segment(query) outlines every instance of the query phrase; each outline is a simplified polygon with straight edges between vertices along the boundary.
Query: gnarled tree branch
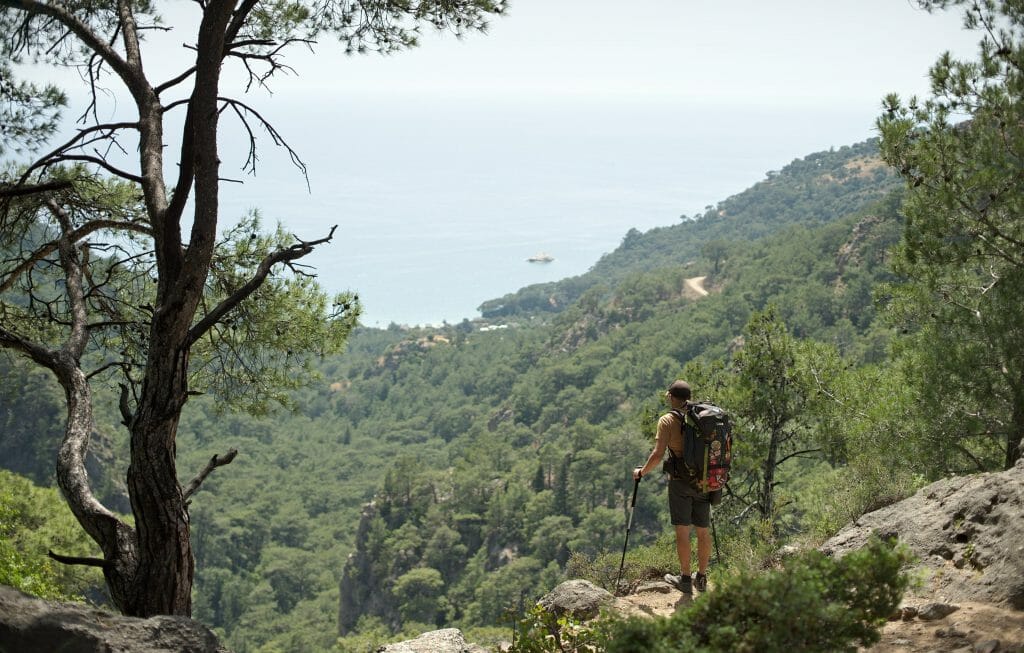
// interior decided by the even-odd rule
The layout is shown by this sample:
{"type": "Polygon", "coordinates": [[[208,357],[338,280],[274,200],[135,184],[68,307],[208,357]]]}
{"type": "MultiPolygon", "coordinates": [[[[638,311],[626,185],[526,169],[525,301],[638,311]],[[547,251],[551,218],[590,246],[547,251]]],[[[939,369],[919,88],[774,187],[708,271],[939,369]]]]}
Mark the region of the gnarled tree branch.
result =
{"type": "Polygon", "coordinates": [[[107,562],[99,558],[67,556],[55,553],[51,549],[48,553],[48,557],[63,564],[70,565],[76,565],[91,566],[103,568],[107,567],[107,562]]]}
{"type": "Polygon", "coordinates": [[[332,238],[338,225],[334,225],[326,237],[309,242],[301,241],[294,245],[268,254],[260,263],[252,278],[233,293],[223,300],[190,329],[187,344],[190,346],[224,317],[227,313],[257,290],[267,278],[273,266],[278,263],[294,261],[310,253],[316,246],[329,242],[332,238]]]}
{"type": "Polygon", "coordinates": [[[188,501],[193,494],[198,491],[201,485],[210,474],[217,468],[231,463],[237,455],[237,449],[231,449],[222,456],[213,455],[204,468],[183,491],[183,500],[188,501]]]}

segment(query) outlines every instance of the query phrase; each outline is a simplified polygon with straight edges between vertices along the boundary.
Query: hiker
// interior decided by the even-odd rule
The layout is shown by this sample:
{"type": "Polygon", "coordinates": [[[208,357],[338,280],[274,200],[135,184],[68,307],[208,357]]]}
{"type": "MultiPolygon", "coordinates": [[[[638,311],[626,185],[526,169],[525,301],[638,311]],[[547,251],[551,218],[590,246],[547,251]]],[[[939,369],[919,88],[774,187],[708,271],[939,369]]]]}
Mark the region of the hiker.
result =
{"type": "MultiPolygon", "coordinates": [[[[668,493],[671,522],[675,528],[676,546],[680,567],[680,575],[668,574],[664,579],[679,589],[685,594],[692,595],[692,586],[703,592],[707,587],[707,571],[711,550],[711,536],[709,531],[711,506],[709,493],[700,491],[689,480],[670,474],[668,493]],[[691,557],[690,526],[696,526],[698,571],[691,579],[691,557]]],[[[659,465],[668,447],[675,456],[681,458],[683,454],[683,425],[678,416],[671,411],[659,418],[655,447],[644,465],[634,469],[634,480],[641,478],[659,465]]],[[[682,380],[676,380],[668,388],[665,397],[672,410],[685,411],[691,396],[691,389],[688,383],[682,380]]]]}

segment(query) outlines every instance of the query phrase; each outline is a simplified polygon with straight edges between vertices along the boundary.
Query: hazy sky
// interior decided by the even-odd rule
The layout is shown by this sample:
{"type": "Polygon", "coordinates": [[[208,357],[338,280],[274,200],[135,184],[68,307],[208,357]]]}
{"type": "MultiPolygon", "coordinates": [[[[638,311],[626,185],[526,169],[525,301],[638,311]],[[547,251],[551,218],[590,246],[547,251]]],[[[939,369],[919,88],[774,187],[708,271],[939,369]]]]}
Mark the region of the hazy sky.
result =
{"type": "MultiPolygon", "coordinates": [[[[223,221],[258,205],[269,223],[279,220],[305,238],[319,237],[332,224],[340,224],[337,244],[309,258],[330,290],[353,288],[363,293],[367,323],[456,321],[474,315],[476,304],[527,284],[579,274],[616,246],[628,229],[666,225],[742,190],[798,157],[871,138],[884,94],[928,94],[927,71],[943,50],[973,58],[979,35],[962,30],[958,11],[927,14],[906,0],[631,0],[513,0],[507,16],[493,20],[489,32],[463,38],[427,33],[417,49],[390,56],[344,56],[337,44],[321,43],[314,55],[296,49],[285,59],[298,73],[272,81],[273,96],[258,90],[247,100],[275,124],[309,166],[310,192],[283,152],[263,137],[258,177],[244,177],[236,156],[245,135],[224,120],[222,175],[246,182],[222,186],[223,221]],[[523,264],[524,258],[540,249],[555,250],[556,264],[541,269],[523,264]]],[[[187,29],[152,37],[157,49],[143,53],[150,78],[162,80],[188,66],[187,29]]],[[[195,11],[195,3],[175,0],[163,12],[169,24],[181,27],[195,11]]]]}
{"type": "Polygon", "coordinates": [[[449,36],[426,35],[419,50],[385,58],[357,58],[339,63],[328,56],[313,58],[314,66],[295,64],[303,76],[292,84],[332,92],[435,99],[493,98],[514,102],[549,100],[679,100],[712,104],[730,102],[810,107],[862,102],[876,106],[880,95],[891,90],[924,91],[927,68],[943,49],[972,55],[977,38],[963,31],[957,11],[929,15],[907,0],[785,0],[765,1],[681,0],[514,0],[508,15],[493,21],[488,35],[471,35],[460,42],[449,36]]]}

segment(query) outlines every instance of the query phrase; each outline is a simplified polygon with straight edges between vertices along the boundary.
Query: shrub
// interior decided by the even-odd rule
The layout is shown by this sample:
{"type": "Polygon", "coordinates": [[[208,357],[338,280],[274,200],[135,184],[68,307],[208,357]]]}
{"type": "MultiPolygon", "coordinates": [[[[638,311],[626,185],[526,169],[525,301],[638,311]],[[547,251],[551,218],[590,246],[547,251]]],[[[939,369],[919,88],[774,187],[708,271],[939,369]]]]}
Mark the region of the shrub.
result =
{"type": "Polygon", "coordinates": [[[748,652],[769,653],[856,650],[855,642],[865,647],[879,641],[878,628],[897,607],[909,579],[900,569],[910,558],[905,551],[874,539],[869,545],[836,561],[816,551],[805,552],[789,562],[786,569],[745,578],[729,577],[714,591],[700,596],[690,608],[667,619],[654,620],[632,619],[616,624],[612,629],[606,651],[622,653],[639,650],[655,653],[681,650],[741,653],[748,652]]]}
{"type": "MultiPolygon", "coordinates": [[[[652,545],[630,546],[624,563],[622,574],[622,585],[629,585],[641,580],[659,579],[666,573],[678,573],[678,561],[675,550],[674,532],[668,529],[652,545]]],[[[575,552],[571,554],[566,566],[565,574],[567,578],[586,579],[605,589],[614,593],[614,587],[622,556],[622,550],[601,554],[592,558],[582,553],[575,552]]]]}
{"type": "Polygon", "coordinates": [[[46,556],[49,549],[68,555],[97,557],[97,547],[80,527],[56,489],[37,487],[30,480],[4,470],[0,470],[0,584],[7,585],[41,598],[53,600],[82,600],[84,595],[90,595],[94,599],[103,599],[103,580],[100,572],[96,567],[69,566],[58,563],[46,556]]]}
{"type": "Polygon", "coordinates": [[[833,470],[816,478],[803,494],[801,502],[805,509],[803,523],[813,538],[822,541],[832,536],[842,527],[864,514],[901,500],[913,494],[925,484],[925,479],[906,470],[896,469],[884,461],[860,461],[854,466],[833,470]]]}

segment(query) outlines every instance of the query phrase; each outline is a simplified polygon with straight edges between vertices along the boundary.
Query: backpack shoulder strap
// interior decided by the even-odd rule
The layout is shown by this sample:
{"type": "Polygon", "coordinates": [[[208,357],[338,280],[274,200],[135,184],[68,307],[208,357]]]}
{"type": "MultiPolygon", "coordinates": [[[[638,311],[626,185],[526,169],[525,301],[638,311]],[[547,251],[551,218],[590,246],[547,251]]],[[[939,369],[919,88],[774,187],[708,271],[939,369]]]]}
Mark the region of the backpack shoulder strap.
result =
{"type": "MultiPolygon", "coordinates": [[[[688,434],[694,427],[687,421],[687,415],[690,410],[689,403],[685,409],[686,410],[676,409],[671,409],[669,412],[675,416],[679,421],[682,435],[684,451],[685,450],[688,434]]],[[[671,447],[666,447],[670,455],[677,458],[682,456],[672,451],[671,447]]]]}

